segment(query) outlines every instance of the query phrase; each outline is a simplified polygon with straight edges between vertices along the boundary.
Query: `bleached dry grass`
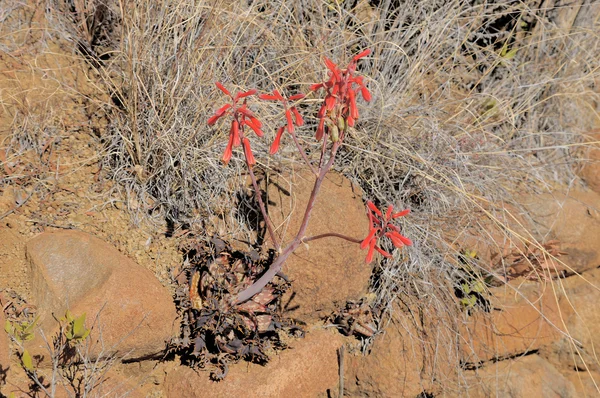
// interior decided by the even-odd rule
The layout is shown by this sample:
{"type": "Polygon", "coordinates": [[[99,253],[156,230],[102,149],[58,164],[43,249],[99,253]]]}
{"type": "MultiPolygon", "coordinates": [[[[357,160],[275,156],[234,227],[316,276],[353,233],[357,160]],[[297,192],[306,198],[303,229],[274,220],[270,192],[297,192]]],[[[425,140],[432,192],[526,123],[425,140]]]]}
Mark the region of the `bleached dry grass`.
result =
{"type": "MultiPolygon", "coordinates": [[[[359,65],[374,96],[372,103],[361,107],[361,119],[342,149],[337,169],[362,186],[367,198],[412,209],[403,231],[416,242],[414,247],[380,266],[373,283],[379,305],[390,309],[400,295],[419,295],[424,313],[453,313],[459,311],[451,291],[456,279],[457,242],[478,240],[488,245],[503,245],[491,237],[500,234],[506,241],[537,242],[535,233],[522,232],[509,209],[520,209],[515,199],[519,194],[549,191],[556,187],[580,184],[573,173],[574,155],[593,126],[598,99],[599,38],[588,9],[574,14],[565,5],[542,9],[539,0],[489,3],[458,1],[408,1],[399,6],[388,0],[374,7],[363,1],[290,0],[258,1],[165,1],[109,2],[113,29],[94,34],[103,39],[94,43],[90,19],[81,19],[85,8],[90,16],[100,2],[77,3],[70,21],[54,16],[56,29],[92,55],[106,90],[112,96],[110,129],[103,137],[110,150],[104,165],[125,195],[143,204],[131,208],[135,216],[191,224],[198,231],[252,237],[245,215],[239,213],[235,193],[244,167],[238,155],[226,168],[219,161],[226,142],[226,128],[209,128],[205,122],[224,99],[212,82],[219,80],[230,88],[269,91],[276,87],[294,93],[323,78],[322,55],[343,62],[360,49],[371,48],[374,54],[359,65]]],[[[262,168],[273,173],[297,161],[291,148],[272,159],[265,156],[269,141],[252,140],[262,168]]],[[[272,138],[278,116],[269,104],[251,104],[267,123],[266,134],[272,138]]],[[[314,117],[300,135],[311,149],[318,149],[312,138],[314,117]]],[[[69,13],[63,2],[53,0],[53,9],[69,13]]],[[[309,99],[306,111],[315,110],[318,104],[309,99]]],[[[456,331],[456,324],[447,324],[448,331],[456,331]]]]}

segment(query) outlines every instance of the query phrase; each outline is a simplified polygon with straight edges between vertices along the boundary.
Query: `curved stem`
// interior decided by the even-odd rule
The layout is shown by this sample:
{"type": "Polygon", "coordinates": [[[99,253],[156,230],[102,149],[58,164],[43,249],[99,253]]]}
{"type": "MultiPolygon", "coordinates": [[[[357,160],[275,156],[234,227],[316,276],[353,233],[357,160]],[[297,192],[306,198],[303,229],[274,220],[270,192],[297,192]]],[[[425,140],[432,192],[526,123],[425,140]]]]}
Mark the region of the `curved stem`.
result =
{"type": "Polygon", "coordinates": [[[325,234],[321,234],[309,237],[302,240],[305,243],[323,238],[330,237],[336,237],[354,243],[358,243],[358,244],[362,243],[362,240],[360,239],[353,238],[342,234],[336,233],[323,233],[325,234]]]}

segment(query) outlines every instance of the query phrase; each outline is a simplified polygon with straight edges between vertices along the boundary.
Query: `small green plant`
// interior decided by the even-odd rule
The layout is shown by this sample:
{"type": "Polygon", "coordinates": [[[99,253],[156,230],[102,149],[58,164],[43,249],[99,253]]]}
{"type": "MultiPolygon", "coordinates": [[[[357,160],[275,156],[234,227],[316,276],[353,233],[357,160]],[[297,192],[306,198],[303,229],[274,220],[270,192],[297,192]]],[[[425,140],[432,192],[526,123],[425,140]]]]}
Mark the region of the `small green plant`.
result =
{"type": "Polygon", "coordinates": [[[488,289],[493,280],[493,276],[484,276],[477,264],[478,258],[477,251],[466,249],[459,254],[459,261],[461,274],[455,289],[455,294],[458,299],[461,306],[468,312],[478,307],[482,308],[486,311],[490,310],[490,305],[489,301],[486,297],[488,289]]]}
{"type": "Polygon", "coordinates": [[[34,339],[34,329],[38,320],[38,316],[34,320],[30,321],[14,321],[6,320],[5,324],[4,329],[9,336],[14,340],[20,343],[34,339]]]}
{"type": "Polygon", "coordinates": [[[60,320],[68,322],[67,323],[65,331],[65,336],[69,342],[73,342],[79,344],[83,342],[90,334],[91,330],[85,327],[86,313],[84,313],[78,317],[74,317],[72,313],[68,310],[67,310],[64,317],[60,320]]]}
{"type": "Polygon", "coordinates": [[[24,342],[34,340],[38,317],[31,321],[6,321],[5,330],[15,344],[21,361],[21,365],[32,383],[32,388],[39,389],[46,397],[54,397],[58,386],[63,386],[71,396],[87,396],[102,382],[106,371],[114,361],[114,356],[103,356],[102,352],[98,354],[95,360],[90,359],[89,348],[91,329],[85,328],[86,314],[75,316],[68,309],[62,318],[56,319],[59,325],[59,330],[49,342],[42,333],[51,366],[51,370],[38,369],[36,361],[40,358],[35,358],[25,347],[24,342]]]}

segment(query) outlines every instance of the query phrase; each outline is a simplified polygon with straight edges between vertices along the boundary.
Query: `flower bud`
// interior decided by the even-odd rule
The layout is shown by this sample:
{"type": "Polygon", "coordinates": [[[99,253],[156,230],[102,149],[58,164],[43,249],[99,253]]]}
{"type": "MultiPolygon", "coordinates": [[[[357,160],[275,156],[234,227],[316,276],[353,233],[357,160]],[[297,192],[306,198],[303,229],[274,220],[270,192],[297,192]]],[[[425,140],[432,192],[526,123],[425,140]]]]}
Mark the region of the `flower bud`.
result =
{"type": "Polygon", "coordinates": [[[334,142],[334,143],[339,141],[339,130],[337,125],[331,124],[329,127],[329,131],[332,142],[334,142]]]}
{"type": "Polygon", "coordinates": [[[340,131],[346,131],[346,123],[345,119],[341,116],[339,116],[337,120],[337,126],[340,131]]]}

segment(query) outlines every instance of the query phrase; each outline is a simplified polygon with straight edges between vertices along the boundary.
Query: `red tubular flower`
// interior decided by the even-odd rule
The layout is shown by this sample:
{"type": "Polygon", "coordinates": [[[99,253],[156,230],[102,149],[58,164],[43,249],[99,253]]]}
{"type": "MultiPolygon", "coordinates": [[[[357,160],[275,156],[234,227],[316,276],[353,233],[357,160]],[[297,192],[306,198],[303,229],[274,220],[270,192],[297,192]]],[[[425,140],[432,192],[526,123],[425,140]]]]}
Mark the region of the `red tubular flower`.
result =
{"type": "Polygon", "coordinates": [[[222,158],[223,163],[226,165],[227,165],[230,160],[232,156],[233,141],[233,137],[234,136],[230,135],[229,140],[222,158]]]}
{"type": "Polygon", "coordinates": [[[281,137],[284,131],[284,127],[280,127],[272,144],[269,152],[271,155],[275,154],[278,150],[280,143],[281,137]]]}
{"type": "Polygon", "coordinates": [[[225,115],[226,111],[230,108],[231,108],[231,103],[230,105],[229,103],[224,105],[216,111],[214,115],[208,120],[208,125],[211,126],[215,124],[218,119],[225,115]]]}
{"type": "Polygon", "coordinates": [[[296,127],[297,126],[301,127],[304,123],[303,119],[296,107],[292,107],[291,110],[294,114],[296,127]]]}
{"type": "Polygon", "coordinates": [[[360,247],[361,249],[365,249],[370,243],[373,239],[377,231],[377,229],[375,228],[371,228],[369,233],[366,238],[362,241],[360,247]]]}
{"type": "Polygon", "coordinates": [[[319,141],[320,141],[324,134],[324,127],[325,119],[323,118],[321,118],[318,125],[316,132],[316,140],[319,141]]]}
{"type": "Polygon", "coordinates": [[[292,116],[290,109],[286,109],[285,114],[287,121],[287,128],[289,133],[292,133],[294,130],[294,126],[292,116]]]}
{"type": "Polygon", "coordinates": [[[258,91],[255,89],[251,89],[251,90],[244,92],[238,92],[235,97],[234,100],[234,101],[238,101],[239,99],[247,97],[255,94],[258,91]]]}
{"type": "Polygon", "coordinates": [[[253,155],[248,138],[244,138],[243,141],[244,150],[248,164],[252,165],[256,164],[256,161],[253,155]]]}
{"type": "Polygon", "coordinates": [[[325,85],[324,83],[316,83],[318,84],[314,84],[309,87],[309,91],[313,91],[311,92],[317,91],[322,88],[326,86],[325,85]]]}
{"type": "Polygon", "coordinates": [[[348,96],[350,115],[351,117],[356,120],[359,116],[358,111],[356,104],[356,99],[354,90],[350,89],[348,91],[348,96]]]}
{"type": "Polygon", "coordinates": [[[392,215],[392,219],[393,219],[404,216],[408,214],[409,214],[410,210],[408,209],[407,209],[400,212],[396,213],[392,215]]]}
{"type": "Polygon", "coordinates": [[[353,61],[355,62],[359,59],[369,55],[371,52],[371,50],[370,49],[366,49],[364,50],[358,54],[353,57],[353,61]]]}
{"type": "Polygon", "coordinates": [[[374,251],[376,251],[388,259],[393,256],[377,245],[378,240],[384,237],[389,239],[396,248],[412,245],[412,241],[408,238],[402,235],[399,228],[389,222],[394,219],[408,214],[410,210],[405,210],[397,213],[393,213],[393,206],[389,204],[385,215],[369,200],[367,204],[370,227],[368,235],[361,243],[361,249],[369,248],[365,262],[369,263],[373,260],[374,251]]]}
{"type": "Polygon", "coordinates": [[[232,97],[230,92],[219,82],[215,82],[215,84],[221,91],[227,95],[227,96],[232,97]]]}
{"type": "Polygon", "coordinates": [[[236,147],[240,145],[241,141],[239,131],[239,124],[236,119],[232,120],[232,123],[230,131],[230,135],[233,139],[233,146],[236,147]]]}
{"type": "Polygon", "coordinates": [[[372,240],[371,240],[368,246],[369,246],[369,249],[365,261],[367,264],[373,261],[374,250],[376,246],[376,240],[374,239],[372,240]]]}
{"type": "MultiPolygon", "coordinates": [[[[353,57],[346,69],[342,69],[327,57],[323,58],[326,66],[329,70],[329,77],[327,81],[311,85],[309,91],[317,91],[323,88],[326,92],[324,101],[317,115],[319,122],[316,137],[318,141],[326,132],[324,128],[325,124],[323,120],[328,118],[333,125],[339,126],[338,121],[340,117],[345,121],[345,125],[353,127],[359,116],[356,99],[358,89],[365,102],[372,99],[369,90],[365,87],[362,76],[354,76],[358,60],[370,54],[370,50],[366,49],[353,57]]],[[[340,128],[335,135],[335,141],[344,139],[346,128],[340,128]]]]}
{"type": "Polygon", "coordinates": [[[258,119],[253,118],[255,119],[253,120],[251,119],[244,120],[244,124],[250,127],[255,133],[258,137],[263,137],[264,134],[260,128],[255,124],[254,120],[258,120],[258,119]]]}

